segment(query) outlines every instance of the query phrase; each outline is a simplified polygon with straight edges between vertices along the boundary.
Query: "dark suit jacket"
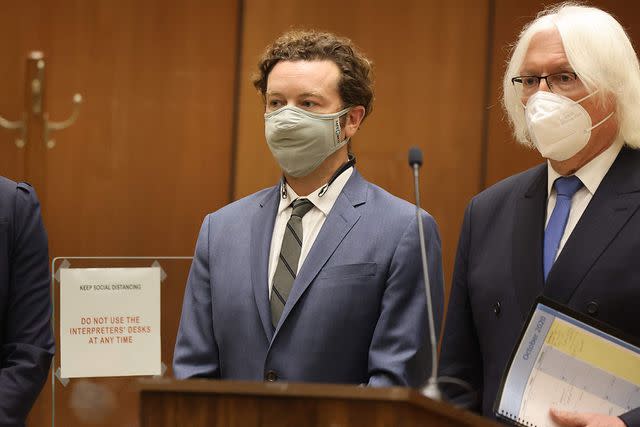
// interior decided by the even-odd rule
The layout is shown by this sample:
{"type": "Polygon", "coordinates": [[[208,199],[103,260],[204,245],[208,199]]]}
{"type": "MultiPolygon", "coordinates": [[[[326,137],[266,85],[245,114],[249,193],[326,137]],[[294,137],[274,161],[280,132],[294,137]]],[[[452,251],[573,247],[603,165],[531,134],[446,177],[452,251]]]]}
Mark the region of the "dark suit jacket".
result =
{"type": "Polygon", "coordinates": [[[0,426],[21,426],[44,384],[54,352],[54,342],[51,325],[51,309],[49,265],[47,236],[42,223],[38,199],[32,187],[23,183],[18,184],[0,176],[0,426]]]}
{"type": "MultiPolygon", "coordinates": [[[[492,409],[501,377],[528,313],[538,295],[542,294],[622,330],[633,336],[640,337],[640,317],[638,309],[640,292],[640,152],[625,147],[610,168],[565,245],[544,283],[542,255],[547,196],[547,165],[543,164],[502,181],[474,197],[467,208],[459,242],[441,355],[441,374],[461,378],[471,383],[479,394],[479,402],[475,409],[493,417],[492,409]]],[[[629,425],[640,425],[640,409],[621,417],[629,425]]],[[[450,390],[449,396],[461,401],[463,397],[450,390]]]]}
{"type": "MultiPolygon", "coordinates": [[[[253,380],[273,380],[336,383],[367,383],[373,386],[403,385],[420,386],[430,373],[430,348],[415,207],[408,203],[367,182],[354,170],[326,219],[296,278],[279,323],[274,330],[271,321],[268,288],[268,262],[271,238],[280,196],[279,185],[246,197],[207,216],[201,230],[187,286],[174,356],[174,371],[177,378],[200,377],[253,380]]],[[[425,229],[437,331],[441,322],[443,299],[440,241],[435,221],[423,210],[422,217],[425,229]]]]}

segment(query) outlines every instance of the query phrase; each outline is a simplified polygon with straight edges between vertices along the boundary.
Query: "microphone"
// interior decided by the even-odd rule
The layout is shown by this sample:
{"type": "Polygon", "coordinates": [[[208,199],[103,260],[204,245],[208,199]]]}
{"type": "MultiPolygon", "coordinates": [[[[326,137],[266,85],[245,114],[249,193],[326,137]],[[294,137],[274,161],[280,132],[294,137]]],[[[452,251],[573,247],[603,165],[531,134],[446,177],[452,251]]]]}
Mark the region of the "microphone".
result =
{"type": "Polygon", "coordinates": [[[432,353],[432,365],[431,374],[425,386],[421,389],[421,393],[425,396],[435,400],[441,400],[441,393],[438,386],[438,378],[437,343],[434,324],[433,305],[431,295],[431,289],[428,271],[426,249],[423,224],[420,212],[419,169],[422,165],[423,161],[423,155],[421,150],[417,147],[413,147],[409,150],[408,159],[409,165],[413,169],[416,212],[416,216],[418,227],[420,243],[422,267],[424,279],[427,302],[430,341],[432,353]]]}
{"type": "MultiPolygon", "coordinates": [[[[417,147],[413,147],[409,149],[408,159],[409,165],[413,168],[416,164],[418,168],[422,166],[423,160],[423,155],[421,150],[417,147]]],[[[417,169],[414,169],[414,174],[418,174],[417,169]]]]}

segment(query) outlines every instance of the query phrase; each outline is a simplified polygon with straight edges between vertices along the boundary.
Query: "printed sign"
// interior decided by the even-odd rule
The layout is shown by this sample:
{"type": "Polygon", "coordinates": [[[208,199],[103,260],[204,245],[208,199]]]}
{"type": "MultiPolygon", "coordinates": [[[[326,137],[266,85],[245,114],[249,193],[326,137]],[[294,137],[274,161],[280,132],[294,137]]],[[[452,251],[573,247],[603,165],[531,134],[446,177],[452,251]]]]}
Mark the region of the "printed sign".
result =
{"type": "Polygon", "coordinates": [[[160,267],[144,268],[68,268],[60,270],[60,335],[61,377],[66,378],[115,376],[159,375],[161,371],[160,304],[160,267]]]}

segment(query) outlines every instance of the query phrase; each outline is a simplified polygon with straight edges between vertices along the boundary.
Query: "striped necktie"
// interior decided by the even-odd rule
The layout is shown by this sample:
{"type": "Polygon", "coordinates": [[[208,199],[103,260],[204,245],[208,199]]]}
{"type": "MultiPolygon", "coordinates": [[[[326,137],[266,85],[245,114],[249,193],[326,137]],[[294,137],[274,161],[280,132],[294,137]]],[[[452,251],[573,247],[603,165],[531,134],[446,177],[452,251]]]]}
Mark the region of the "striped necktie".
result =
{"type": "Polygon", "coordinates": [[[303,238],[302,221],[302,217],[313,207],[313,203],[304,198],[293,201],[293,212],[286,226],[279,257],[272,284],[272,290],[270,300],[272,323],[274,327],[278,324],[294,282],[297,273],[303,238]]]}

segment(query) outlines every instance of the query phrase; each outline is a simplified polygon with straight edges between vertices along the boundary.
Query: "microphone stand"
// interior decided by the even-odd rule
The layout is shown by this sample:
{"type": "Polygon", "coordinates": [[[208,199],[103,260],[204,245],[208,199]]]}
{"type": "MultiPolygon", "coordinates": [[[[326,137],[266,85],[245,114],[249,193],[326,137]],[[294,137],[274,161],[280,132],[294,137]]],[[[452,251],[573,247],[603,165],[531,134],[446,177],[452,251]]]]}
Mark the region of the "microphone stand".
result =
{"type": "Polygon", "coordinates": [[[437,342],[436,338],[434,320],[430,281],[428,273],[427,257],[426,250],[423,224],[420,211],[419,171],[423,158],[422,153],[418,147],[412,147],[409,152],[409,163],[413,170],[414,182],[416,213],[420,243],[422,268],[423,272],[427,302],[429,331],[432,355],[431,357],[432,365],[431,374],[425,386],[421,389],[421,393],[425,396],[434,400],[441,400],[442,396],[438,386],[437,342]]]}

